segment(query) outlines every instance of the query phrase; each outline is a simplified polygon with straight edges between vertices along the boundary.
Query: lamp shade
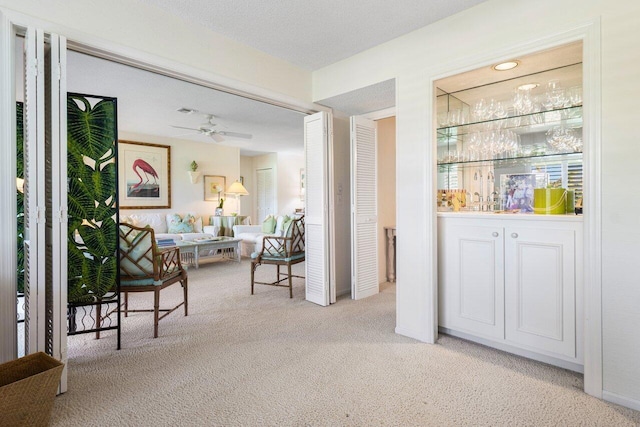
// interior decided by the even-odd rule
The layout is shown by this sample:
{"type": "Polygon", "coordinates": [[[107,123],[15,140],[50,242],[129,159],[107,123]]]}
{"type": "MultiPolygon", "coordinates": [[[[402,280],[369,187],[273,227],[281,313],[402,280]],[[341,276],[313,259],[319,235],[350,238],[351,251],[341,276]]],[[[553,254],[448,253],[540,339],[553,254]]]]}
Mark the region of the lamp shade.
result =
{"type": "Polygon", "coordinates": [[[236,181],[230,185],[226,192],[228,194],[234,194],[240,196],[250,195],[249,194],[245,187],[238,181],[236,181]]]}

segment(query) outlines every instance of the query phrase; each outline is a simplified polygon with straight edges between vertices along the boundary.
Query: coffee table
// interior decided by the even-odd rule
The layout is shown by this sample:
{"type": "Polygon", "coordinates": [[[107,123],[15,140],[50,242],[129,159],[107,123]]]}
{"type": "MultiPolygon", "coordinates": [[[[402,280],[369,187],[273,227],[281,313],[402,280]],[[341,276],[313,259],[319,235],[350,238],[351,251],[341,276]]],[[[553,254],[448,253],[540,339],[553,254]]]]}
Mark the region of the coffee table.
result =
{"type": "Polygon", "coordinates": [[[240,250],[240,245],[241,239],[221,236],[208,239],[199,239],[192,241],[177,241],[176,244],[179,247],[181,256],[185,260],[189,258],[193,259],[196,268],[199,268],[200,251],[205,250],[219,250],[223,258],[229,258],[239,262],[241,261],[240,250]]]}

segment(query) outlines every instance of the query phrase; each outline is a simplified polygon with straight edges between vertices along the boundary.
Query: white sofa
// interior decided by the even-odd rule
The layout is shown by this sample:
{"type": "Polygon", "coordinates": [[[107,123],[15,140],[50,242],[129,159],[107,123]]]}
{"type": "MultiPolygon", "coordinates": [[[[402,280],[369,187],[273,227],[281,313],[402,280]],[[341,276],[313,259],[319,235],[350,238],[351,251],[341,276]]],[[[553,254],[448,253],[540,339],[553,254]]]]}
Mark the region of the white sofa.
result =
{"type": "Polygon", "coordinates": [[[120,215],[120,222],[126,222],[135,226],[144,227],[148,225],[154,229],[155,238],[160,239],[171,238],[177,241],[179,240],[192,241],[196,239],[217,237],[220,228],[216,226],[202,226],[202,217],[192,214],[196,219],[193,233],[182,233],[174,234],[168,233],[167,215],[159,213],[150,213],[148,214],[142,214],[120,215]]]}
{"type": "MultiPolygon", "coordinates": [[[[283,230],[284,216],[280,215],[276,217],[276,227],[274,233],[270,234],[265,234],[262,230],[262,224],[256,225],[237,225],[233,226],[234,237],[242,239],[241,246],[241,256],[250,257],[252,253],[262,251],[263,237],[268,236],[282,236],[286,230],[283,230]]],[[[299,216],[295,214],[290,214],[289,217],[294,218],[299,216]]]]}

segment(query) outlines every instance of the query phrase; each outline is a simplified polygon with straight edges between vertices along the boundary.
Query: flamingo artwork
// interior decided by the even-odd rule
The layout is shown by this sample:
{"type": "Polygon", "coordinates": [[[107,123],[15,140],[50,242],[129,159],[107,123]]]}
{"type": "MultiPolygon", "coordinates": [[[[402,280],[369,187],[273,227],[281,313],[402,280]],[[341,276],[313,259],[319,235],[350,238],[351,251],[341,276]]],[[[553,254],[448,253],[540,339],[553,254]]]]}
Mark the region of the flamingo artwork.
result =
{"type": "Polygon", "coordinates": [[[157,180],[159,177],[155,169],[147,162],[139,158],[137,158],[132,165],[133,172],[136,174],[139,179],[137,183],[129,185],[128,192],[131,195],[135,194],[139,197],[157,197],[157,194],[159,187],[157,180]],[[151,177],[154,179],[154,183],[147,186],[151,177]]]}
{"type": "Polygon", "coordinates": [[[141,185],[143,180],[142,176],[138,173],[137,168],[141,169],[144,174],[146,179],[145,184],[149,182],[149,174],[154,178],[154,183],[157,184],[158,175],[154,168],[150,164],[145,161],[141,159],[136,159],[133,164],[132,168],[136,174],[140,179],[138,183],[133,185],[132,188],[135,188],[141,185]]]}

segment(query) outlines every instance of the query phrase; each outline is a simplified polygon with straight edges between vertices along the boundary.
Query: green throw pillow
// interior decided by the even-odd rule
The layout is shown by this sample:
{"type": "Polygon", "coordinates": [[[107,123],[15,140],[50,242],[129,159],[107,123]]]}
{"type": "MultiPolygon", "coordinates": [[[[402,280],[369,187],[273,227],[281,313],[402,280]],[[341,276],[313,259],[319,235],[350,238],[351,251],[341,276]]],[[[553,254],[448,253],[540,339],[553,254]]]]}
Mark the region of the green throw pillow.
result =
{"type": "Polygon", "coordinates": [[[271,215],[266,218],[265,219],[262,224],[262,232],[266,234],[273,234],[275,230],[276,224],[276,219],[272,216],[271,215]]]}
{"type": "Polygon", "coordinates": [[[283,234],[281,235],[288,237],[290,236],[290,230],[289,230],[294,220],[295,219],[287,216],[283,223],[283,234]]]}
{"type": "Polygon", "coordinates": [[[189,214],[185,215],[183,219],[177,214],[171,214],[167,216],[168,233],[171,234],[194,233],[194,229],[193,226],[195,222],[195,218],[189,214]]]}

